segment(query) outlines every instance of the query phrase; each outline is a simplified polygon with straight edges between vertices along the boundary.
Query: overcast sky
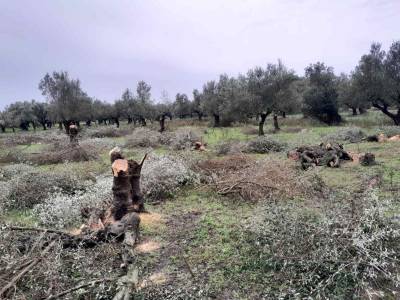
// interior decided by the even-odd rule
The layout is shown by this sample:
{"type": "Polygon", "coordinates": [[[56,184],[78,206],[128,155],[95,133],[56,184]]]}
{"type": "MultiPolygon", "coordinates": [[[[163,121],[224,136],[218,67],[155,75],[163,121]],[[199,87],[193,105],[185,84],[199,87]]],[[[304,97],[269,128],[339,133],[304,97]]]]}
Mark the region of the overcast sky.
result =
{"type": "Polygon", "coordinates": [[[193,88],[201,88],[206,81],[217,78],[220,73],[235,75],[246,72],[249,68],[282,59],[284,63],[299,74],[303,74],[305,66],[312,62],[321,61],[333,67],[337,73],[350,71],[357,63],[361,55],[367,52],[372,41],[380,41],[386,49],[393,40],[400,39],[400,0],[394,0],[253,0],[158,0],[131,0],[121,1],[99,0],[0,0],[0,110],[8,103],[19,100],[44,100],[37,87],[40,79],[48,72],[59,70],[68,71],[73,78],[79,78],[85,91],[91,96],[108,101],[116,100],[127,87],[134,89],[138,80],[144,80],[151,85],[153,98],[159,99],[162,91],[166,90],[172,100],[177,92],[184,92],[191,96],[193,88]]]}

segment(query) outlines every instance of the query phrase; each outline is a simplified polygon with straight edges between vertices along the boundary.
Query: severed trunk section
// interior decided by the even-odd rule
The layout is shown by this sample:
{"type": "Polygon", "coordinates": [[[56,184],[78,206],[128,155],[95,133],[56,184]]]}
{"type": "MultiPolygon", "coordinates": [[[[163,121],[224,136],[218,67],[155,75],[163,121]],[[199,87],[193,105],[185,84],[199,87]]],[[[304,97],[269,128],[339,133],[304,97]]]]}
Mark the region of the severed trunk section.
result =
{"type": "Polygon", "coordinates": [[[69,126],[69,128],[68,132],[70,139],[70,144],[73,146],[77,146],[79,144],[78,137],[78,127],[74,124],[73,124],[69,126]]]}
{"type": "Polygon", "coordinates": [[[123,159],[118,159],[113,162],[112,167],[114,177],[113,178],[113,185],[112,189],[113,195],[113,205],[111,211],[113,217],[116,221],[121,220],[123,216],[127,214],[130,203],[131,193],[131,189],[129,173],[129,165],[127,160],[123,159]]]}
{"type": "Polygon", "coordinates": [[[115,220],[119,220],[129,211],[140,212],[144,212],[144,204],[143,197],[140,186],[140,179],[142,166],[147,156],[146,154],[141,163],[139,163],[133,160],[126,160],[123,156],[119,148],[115,148],[110,152],[110,156],[112,164],[112,169],[114,177],[113,186],[113,201],[112,214],[115,220]]]}

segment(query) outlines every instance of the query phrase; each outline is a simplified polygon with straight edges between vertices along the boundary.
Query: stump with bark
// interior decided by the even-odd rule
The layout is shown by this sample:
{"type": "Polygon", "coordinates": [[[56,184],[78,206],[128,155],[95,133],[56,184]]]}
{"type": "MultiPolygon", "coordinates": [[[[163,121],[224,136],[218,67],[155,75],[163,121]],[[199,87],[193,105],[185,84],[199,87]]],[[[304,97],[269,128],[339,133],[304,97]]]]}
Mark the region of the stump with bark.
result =
{"type": "Polygon", "coordinates": [[[370,166],[375,164],[375,155],[372,153],[366,153],[362,155],[361,155],[359,159],[361,165],[366,166],[370,166]]]}
{"type": "Polygon", "coordinates": [[[74,146],[78,145],[79,144],[78,139],[78,127],[74,124],[73,124],[69,126],[69,130],[70,144],[74,146]]]}

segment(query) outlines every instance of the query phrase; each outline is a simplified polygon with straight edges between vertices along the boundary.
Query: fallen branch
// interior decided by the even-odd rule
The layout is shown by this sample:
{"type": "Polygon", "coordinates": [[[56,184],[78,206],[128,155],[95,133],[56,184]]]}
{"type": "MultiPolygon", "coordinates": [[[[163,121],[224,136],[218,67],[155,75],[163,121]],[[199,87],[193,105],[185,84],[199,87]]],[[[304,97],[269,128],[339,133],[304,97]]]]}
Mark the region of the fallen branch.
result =
{"type": "Polygon", "coordinates": [[[45,254],[55,245],[56,241],[54,240],[42,251],[40,257],[34,259],[20,272],[15,276],[13,277],[9,283],[4,286],[0,292],[0,298],[12,287],[29,271],[39,263],[42,259],[45,254]]]}
{"type": "Polygon", "coordinates": [[[182,256],[183,260],[190,274],[191,274],[192,278],[195,278],[195,276],[185,256],[183,254],[182,256]]]}
{"type": "Polygon", "coordinates": [[[69,233],[64,231],[51,229],[35,227],[30,227],[12,226],[7,226],[8,229],[18,231],[33,231],[49,233],[53,233],[62,235],[66,235],[71,236],[69,233]]]}
{"type": "Polygon", "coordinates": [[[117,279],[113,278],[103,278],[105,279],[100,279],[94,280],[84,284],[79,285],[64,291],[59,293],[55,295],[51,295],[48,297],[43,299],[49,300],[53,299],[57,299],[63,296],[80,289],[85,287],[100,283],[114,281],[117,279]]]}

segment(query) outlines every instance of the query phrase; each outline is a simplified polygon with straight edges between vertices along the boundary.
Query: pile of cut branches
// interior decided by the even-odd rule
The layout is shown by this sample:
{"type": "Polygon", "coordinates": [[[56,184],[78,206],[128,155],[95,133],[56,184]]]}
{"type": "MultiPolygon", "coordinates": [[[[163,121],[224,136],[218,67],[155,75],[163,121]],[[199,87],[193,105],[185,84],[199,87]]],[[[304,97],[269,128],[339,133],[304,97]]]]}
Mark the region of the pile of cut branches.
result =
{"type": "Polygon", "coordinates": [[[213,186],[218,194],[238,196],[246,201],[257,201],[267,199],[290,198],[307,194],[315,191],[307,176],[300,177],[292,167],[284,162],[270,158],[263,159],[258,161],[250,157],[243,155],[235,155],[233,156],[228,156],[223,159],[203,161],[198,166],[210,176],[209,184],[213,186]]]}

